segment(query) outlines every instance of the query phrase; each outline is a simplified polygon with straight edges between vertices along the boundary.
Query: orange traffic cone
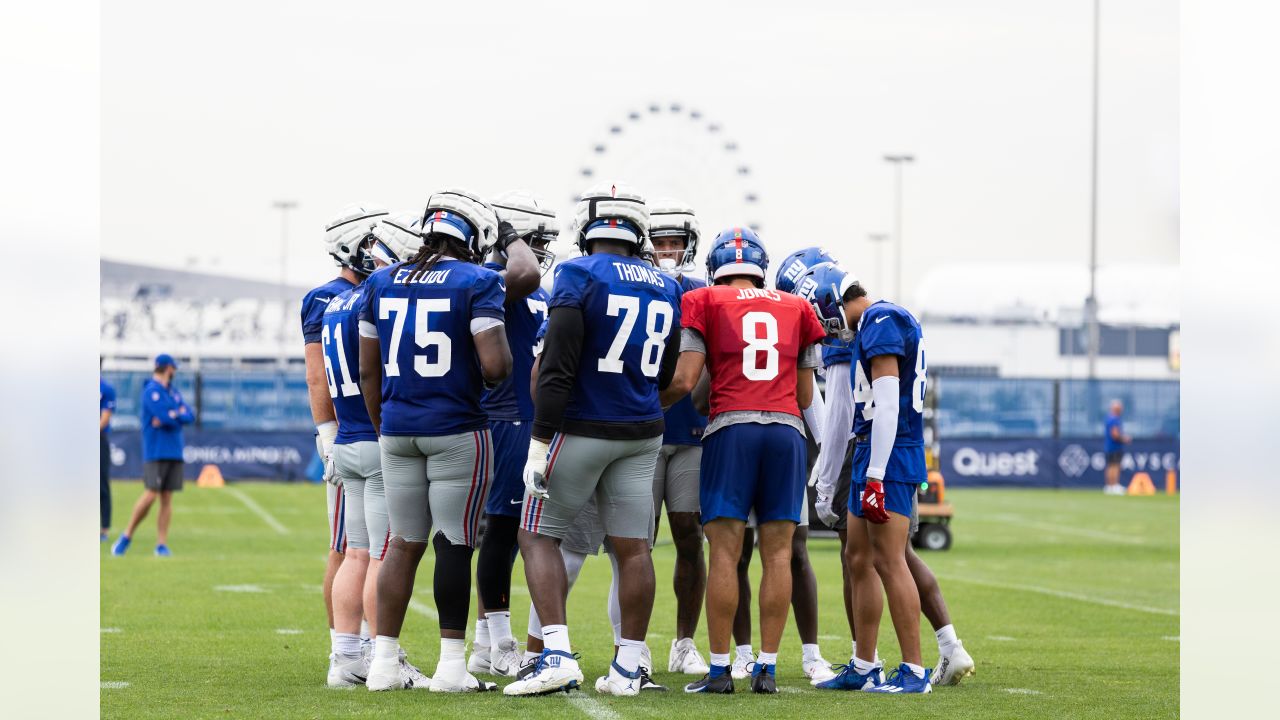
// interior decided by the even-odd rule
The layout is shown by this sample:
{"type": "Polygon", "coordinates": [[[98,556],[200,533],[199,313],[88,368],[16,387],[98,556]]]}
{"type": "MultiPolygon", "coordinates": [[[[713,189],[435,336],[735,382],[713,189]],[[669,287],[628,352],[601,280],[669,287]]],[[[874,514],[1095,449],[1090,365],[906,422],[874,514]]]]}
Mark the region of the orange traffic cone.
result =
{"type": "Polygon", "coordinates": [[[1174,495],[1178,493],[1178,482],[1177,471],[1171,468],[1166,472],[1166,485],[1165,489],[1167,494],[1174,495]]]}
{"type": "Polygon", "coordinates": [[[1146,472],[1138,472],[1133,477],[1128,486],[1127,494],[1149,496],[1155,494],[1155,489],[1150,477],[1146,472]]]}
{"type": "Polygon", "coordinates": [[[220,488],[225,486],[225,481],[218,467],[213,464],[206,464],[202,468],[197,480],[196,484],[198,488],[220,488]]]}

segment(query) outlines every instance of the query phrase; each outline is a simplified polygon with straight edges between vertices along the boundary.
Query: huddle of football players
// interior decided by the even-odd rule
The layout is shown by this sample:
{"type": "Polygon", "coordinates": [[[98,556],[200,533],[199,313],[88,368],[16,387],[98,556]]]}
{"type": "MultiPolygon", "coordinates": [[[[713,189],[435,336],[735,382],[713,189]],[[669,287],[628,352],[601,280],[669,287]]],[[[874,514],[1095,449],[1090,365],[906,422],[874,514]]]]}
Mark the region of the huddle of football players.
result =
{"type": "Polygon", "coordinates": [[[753,229],[732,227],[717,234],[706,252],[706,282],[693,276],[702,234],[693,209],[678,200],[651,200],[623,185],[603,185],[583,193],[565,233],[577,253],[556,265],[550,246],[561,234],[555,211],[530,192],[512,191],[490,199],[456,188],[433,193],[421,211],[396,215],[371,204],[350,205],[326,226],[324,242],[341,275],[307,294],[301,306],[308,388],[327,485],[330,551],[323,588],[331,635],[328,686],[461,692],[497,690],[487,676],[514,678],[501,691],[516,697],[578,689],[585,681],[570,635],[565,600],[587,558],[605,550],[613,576],[607,607],[616,649],[607,673],[594,682],[597,693],[621,696],[667,690],[653,680],[647,636],[657,587],[652,556],[664,504],[675,552],[676,617],[667,670],[700,677],[685,692],[733,693],[735,680],[749,679],[752,692],[777,693],[778,650],[790,607],[795,607],[805,676],[819,689],[915,694],[958,682],[975,667],[955,633],[935,577],[911,549],[917,487],[925,478],[922,421],[926,368],[921,328],[907,310],[886,301],[872,302],[860,282],[818,247],[788,256],[768,289],[768,251],[753,229]],[[849,664],[830,666],[817,649],[817,585],[807,552],[807,483],[816,486],[816,513],[841,536],[845,607],[853,643],[849,664]],[[438,617],[441,650],[430,678],[411,663],[399,640],[410,606],[438,617]],[[532,601],[524,653],[511,628],[511,579],[519,554],[532,601]],[[885,593],[902,653],[902,663],[887,676],[875,649],[885,593]],[[412,599],[415,574],[429,543],[434,554],[433,609],[412,599]],[[753,554],[760,555],[759,655],[752,650],[748,566],[753,554]],[[921,611],[937,630],[939,662],[926,671],[918,639],[921,611]],[[705,602],[709,657],[703,659],[694,640],[705,602]],[[471,655],[465,641],[473,595],[477,612],[471,655]],[[542,277],[555,266],[551,293],[541,289],[542,277]],[[814,373],[825,374],[825,403],[814,373]]]}

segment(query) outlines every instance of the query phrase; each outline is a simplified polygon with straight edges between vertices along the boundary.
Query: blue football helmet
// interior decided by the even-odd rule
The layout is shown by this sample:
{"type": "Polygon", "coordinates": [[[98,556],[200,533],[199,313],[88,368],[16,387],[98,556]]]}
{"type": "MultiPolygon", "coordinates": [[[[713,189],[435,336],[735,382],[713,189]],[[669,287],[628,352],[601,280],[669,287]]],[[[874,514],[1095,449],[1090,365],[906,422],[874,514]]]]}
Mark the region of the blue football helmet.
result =
{"type": "Polygon", "coordinates": [[[706,263],[708,284],[715,284],[716,280],[724,277],[738,275],[748,276],[759,279],[759,284],[763,287],[766,270],[768,266],[768,255],[760,238],[752,229],[743,227],[736,227],[719,232],[714,240],[707,255],[706,263]]]}
{"type": "Polygon", "coordinates": [[[814,246],[797,251],[786,257],[780,266],[775,278],[775,288],[779,291],[796,294],[796,280],[810,268],[820,263],[829,263],[838,264],[836,260],[822,248],[814,246]]]}
{"type": "Polygon", "coordinates": [[[811,267],[796,280],[796,294],[802,297],[810,303],[828,336],[847,342],[853,338],[854,330],[849,327],[845,313],[843,297],[858,281],[852,274],[845,271],[832,262],[824,262],[811,267]]]}

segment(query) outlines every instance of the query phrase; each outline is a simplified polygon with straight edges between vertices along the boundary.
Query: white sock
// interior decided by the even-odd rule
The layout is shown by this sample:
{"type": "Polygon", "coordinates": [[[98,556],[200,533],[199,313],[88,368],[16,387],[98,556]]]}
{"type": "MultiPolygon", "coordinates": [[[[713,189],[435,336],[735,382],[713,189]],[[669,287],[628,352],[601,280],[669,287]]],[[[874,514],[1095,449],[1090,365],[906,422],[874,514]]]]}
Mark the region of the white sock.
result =
{"type": "Polygon", "coordinates": [[[757,658],[757,664],[762,665],[777,665],[777,653],[767,653],[762,651],[757,658]]]}
{"type": "Polygon", "coordinates": [[[617,665],[627,672],[632,673],[636,672],[639,666],[644,641],[631,640],[623,638],[619,642],[619,648],[616,661],[617,665]]]}
{"type": "Polygon", "coordinates": [[[512,637],[509,611],[502,611],[498,612],[488,612],[487,617],[489,638],[494,646],[500,640],[512,637]]]}
{"type": "Polygon", "coordinates": [[[710,665],[714,666],[729,667],[730,663],[729,654],[727,653],[719,654],[712,652],[709,653],[710,661],[709,659],[710,665]]]}
{"type": "Polygon", "coordinates": [[[374,659],[394,659],[399,662],[399,650],[398,637],[391,637],[379,635],[374,638],[375,645],[374,650],[374,659]]]}
{"type": "Polygon", "coordinates": [[[817,661],[821,659],[821,655],[819,645],[815,643],[816,644],[802,644],[802,658],[803,662],[817,661]]]}
{"type": "Polygon", "coordinates": [[[856,640],[851,642],[851,658],[856,657],[857,653],[857,644],[856,640]]]}
{"type": "Polygon", "coordinates": [[[362,619],[361,626],[359,634],[362,642],[367,642],[371,640],[370,632],[370,628],[367,620],[362,619]]]}
{"type": "Polygon", "coordinates": [[[439,660],[441,664],[451,661],[462,662],[465,658],[465,641],[462,639],[450,639],[442,638],[440,642],[441,650],[439,660]]]}
{"type": "Polygon", "coordinates": [[[491,646],[489,625],[487,619],[482,617],[476,620],[474,645],[478,647],[489,647],[491,646]]]}
{"type": "Polygon", "coordinates": [[[955,645],[957,641],[957,636],[955,631],[953,625],[949,624],[935,632],[938,643],[939,651],[940,655],[944,657],[948,656],[955,645]]]}
{"type": "Polygon", "coordinates": [[[736,653],[738,657],[743,657],[752,656],[753,654],[752,646],[749,644],[744,645],[740,645],[736,646],[736,653]]]}
{"type": "Polygon", "coordinates": [[[543,638],[541,622],[534,605],[531,603],[529,608],[527,628],[527,632],[529,636],[539,639],[543,638]]]}
{"type": "Polygon", "coordinates": [[[333,643],[333,652],[340,655],[356,655],[360,653],[360,639],[358,635],[345,633],[335,633],[333,643]]]}
{"type": "Polygon", "coordinates": [[[571,648],[567,626],[562,624],[556,625],[544,625],[542,628],[544,647],[548,650],[570,653],[571,648]]]}
{"type": "Polygon", "coordinates": [[[864,660],[855,656],[854,661],[855,671],[861,675],[866,675],[876,668],[877,663],[864,660]]]}
{"type": "Polygon", "coordinates": [[[918,680],[924,677],[924,668],[921,666],[908,663],[903,663],[915,676],[918,680]]]}
{"type": "Polygon", "coordinates": [[[332,648],[336,642],[336,634],[337,634],[335,629],[331,627],[329,630],[330,634],[331,644],[332,648]]]}

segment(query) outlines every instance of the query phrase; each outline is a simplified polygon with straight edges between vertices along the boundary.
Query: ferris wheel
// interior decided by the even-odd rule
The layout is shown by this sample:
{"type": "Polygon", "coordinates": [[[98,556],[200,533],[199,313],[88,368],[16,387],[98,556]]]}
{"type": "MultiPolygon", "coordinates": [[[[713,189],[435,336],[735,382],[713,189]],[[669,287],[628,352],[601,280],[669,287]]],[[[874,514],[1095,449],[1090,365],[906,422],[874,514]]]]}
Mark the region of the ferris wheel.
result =
{"type": "MultiPolygon", "coordinates": [[[[740,145],[723,124],[696,109],[675,101],[666,103],[651,102],[605,124],[599,137],[586,148],[578,164],[571,186],[582,190],[600,182],[625,181],[649,198],[670,197],[689,203],[698,215],[705,241],[722,229],[735,226],[747,226],[760,231],[760,195],[754,184],[753,170],[740,145]]],[[[575,204],[580,198],[576,191],[569,200],[575,204]]]]}

